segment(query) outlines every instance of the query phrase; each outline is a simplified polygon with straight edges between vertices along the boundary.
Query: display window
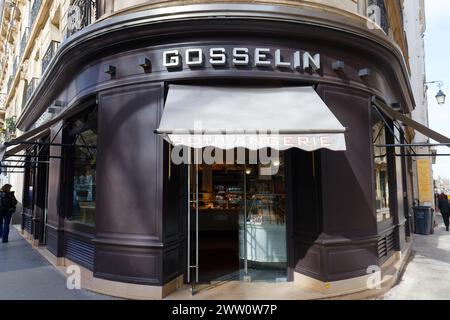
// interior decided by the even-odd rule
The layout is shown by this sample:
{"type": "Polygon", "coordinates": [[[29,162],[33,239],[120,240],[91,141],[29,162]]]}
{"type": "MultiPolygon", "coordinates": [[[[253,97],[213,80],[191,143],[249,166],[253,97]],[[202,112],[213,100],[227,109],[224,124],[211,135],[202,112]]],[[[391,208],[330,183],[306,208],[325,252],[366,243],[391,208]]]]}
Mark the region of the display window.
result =
{"type": "Polygon", "coordinates": [[[96,177],[97,155],[97,126],[96,109],[84,114],[79,118],[73,121],[69,127],[68,138],[72,145],[67,152],[72,156],[68,159],[68,168],[69,180],[71,185],[70,198],[70,213],[67,218],[69,221],[90,226],[95,226],[96,200],[96,177]]]}
{"type": "Polygon", "coordinates": [[[391,220],[392,218],[390,207],[389,172],[389,166],[388,159],[389,155],[386,147],[379,147],[387,144],[387,135],[385,123],[378,115],[373,115],[373,116],[375,122],[372,127],[372,133],[374,149],[374,174],[376,205],[377,222],[380,223],[391,220]]]}
{"type": "MultiPolygon", "coordinates": [[[[24,187],[23,208],[27,211],[31,213],[34,209],[34,197],[35,189],[36,167],[33,165],[27,165],[25,172],[24,187]]],[[[31,164],[32,162],[36,162],[38,158],[35,158],[36,152],[36,148],[34,147],[27,150],[26,155],[26,161],[31,164]]]]}

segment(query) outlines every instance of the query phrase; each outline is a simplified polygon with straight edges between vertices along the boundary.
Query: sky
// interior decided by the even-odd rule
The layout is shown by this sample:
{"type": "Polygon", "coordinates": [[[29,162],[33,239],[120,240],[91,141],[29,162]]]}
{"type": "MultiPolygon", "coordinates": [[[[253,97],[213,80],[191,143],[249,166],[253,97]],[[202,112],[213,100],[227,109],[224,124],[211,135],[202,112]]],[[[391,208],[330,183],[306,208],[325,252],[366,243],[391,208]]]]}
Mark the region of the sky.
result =
{"type": "MultiPolygon", "coordinates": [[[[426,63],[427,81],[442,80],[445,86],[442,89],[447,96],[447,100],[445,106],[439,106],[436,101],[435,97],[439,88],[433,85],[429,87],[428,93],[429,113],[429,126],[434,130],[450,138],[450,0],[425,0],[427,25],[425,36],[426,63]]],[[[437,162],[433,169],[435,177],[441,176],[450,178],[450,157],[437,157],[437,162]]],[[[439,147],[438,153],[450,154],[450,148],[446,147],[439,147]]]]}

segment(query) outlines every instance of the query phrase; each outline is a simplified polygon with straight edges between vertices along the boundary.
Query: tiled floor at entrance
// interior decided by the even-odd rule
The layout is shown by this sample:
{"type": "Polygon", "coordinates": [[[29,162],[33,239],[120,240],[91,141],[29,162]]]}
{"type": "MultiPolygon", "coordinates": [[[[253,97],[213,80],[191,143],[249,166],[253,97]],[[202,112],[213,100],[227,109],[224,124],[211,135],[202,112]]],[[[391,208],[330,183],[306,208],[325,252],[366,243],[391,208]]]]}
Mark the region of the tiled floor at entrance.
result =
{"type": "Polygon", "coordinates": [[[206,299],[241,300],[249,299],[254,300],[265,300],[269,299],[273,300],[294,299],[304,300],[325,298],[325,296],[315,291],[304,288],[299,288],[298,284],[294,286],[292,283],[245,283],[237,281],[233,281],[229,282],[224,282],[209,286],[207,285],[198,286],[199,292],[193,296],[191,294],[190,287],[186,286],[169,296],[167,299],[183,299],[195,299],[202,300],[206,299]]]}
{"type": "Polygon", "coordinates": [[[386,292],[395,281],[398,271],[398,263],[387,269],[384,273],[382,288],[378,290],[365,291],[346,295],[338,296],[332,293],[322,293],[305,286],[297,282],[272,283],[268,282],[257,282],[249,283],[237,281],[226,281],[209,285],[202,285],[198,286],[195,296],[191,294],[191,287],[187,285],[170,295],[166,300],[307,300],[330,299],[340,300],[343,299],[367,299],[374,298],[386,292]]]}
{"type": "MultiPolygon", "coordinates": [[[[380,289],[371,290],[338,296],[333,292],[325,290],[318,291],[304,285],[302,281],[292,282],[255,282],[249,283],[238,281],[226,281],[213,283],[212,285],[201,285],[197,287],[196,295],[192,295],[190,286],[186,285],[170,295],[165,299],[172,300],[244,300],[248,299],[255,300],[305,300],[328,299],[368,299],[375,298],[385,293],[394,285],[402,265],[406,261],[403,259],[399,260],[392,256],[392,261],[383,267],[382,276],[382,284],[380,289]]],[[[348,283],[332,283],[331,285],[335,290],[337,287],[344,288],[348,283]]]]}

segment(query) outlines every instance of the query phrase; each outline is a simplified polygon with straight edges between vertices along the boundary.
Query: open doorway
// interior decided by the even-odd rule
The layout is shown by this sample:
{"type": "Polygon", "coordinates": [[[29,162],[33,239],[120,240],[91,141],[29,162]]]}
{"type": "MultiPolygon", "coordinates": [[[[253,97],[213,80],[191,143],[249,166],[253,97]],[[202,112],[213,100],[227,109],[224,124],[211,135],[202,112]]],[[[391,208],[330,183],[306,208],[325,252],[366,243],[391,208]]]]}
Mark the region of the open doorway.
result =
{"type": "Polygon", "coordinates": [[[287,281],[286,218],[286,187],[284,161],[283,156],[269,164],[256,163],[243,165],[234,163],[206,165],[206,164],[190,165],[190,222],[189,265],[197,265],[195,278],[202,284],[232,280],[278,282],[287,281]],[[272,175],[265,174],[263,168],[271,167],[272,175]]]}

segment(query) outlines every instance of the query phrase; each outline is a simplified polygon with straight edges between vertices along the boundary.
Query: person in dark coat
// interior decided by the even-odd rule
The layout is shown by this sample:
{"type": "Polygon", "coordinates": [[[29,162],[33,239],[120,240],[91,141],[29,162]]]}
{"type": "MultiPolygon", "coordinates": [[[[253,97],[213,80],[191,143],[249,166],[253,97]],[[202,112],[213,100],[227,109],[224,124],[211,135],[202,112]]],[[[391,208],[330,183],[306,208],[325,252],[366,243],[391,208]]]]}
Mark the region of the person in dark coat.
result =
{"type": "Polygon", "coordinates": [[[14,192],[10,192],[12,187],[10,184],[5,184],[2,188],[0,192],[0,236],[2,239],[2,243],[6,243],[8,242],[10,226],[12,216],[16,210],[17,201],[14,195],[14,192]]]}
{"type": "Polygon", "coordinates": [[[447,231],[449,231],[450,221],[450,206],[449,202],[448,197],[446,194],[442,193],[439,198],[438,203],[438,208],[439,208],[443,218],[446,228],[447,231]]]}

